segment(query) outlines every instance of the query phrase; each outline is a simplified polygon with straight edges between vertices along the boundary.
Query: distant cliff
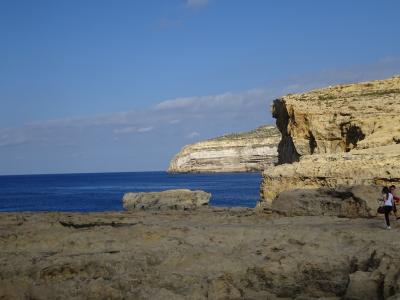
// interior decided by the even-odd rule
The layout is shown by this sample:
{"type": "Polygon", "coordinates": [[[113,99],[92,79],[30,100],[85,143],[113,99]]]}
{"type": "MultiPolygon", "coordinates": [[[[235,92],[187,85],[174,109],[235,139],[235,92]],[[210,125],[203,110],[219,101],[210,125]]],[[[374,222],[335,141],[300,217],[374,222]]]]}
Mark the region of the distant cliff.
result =
{"type": "Polygon", "coordinates": [[[263,126],[249,132],[231,134],[185,146],[171,161],[168,171],[171,172],[244,172],[261,171],[277,162],[277,147],[281,137],[279,130],[273,126],[263,126]]]}

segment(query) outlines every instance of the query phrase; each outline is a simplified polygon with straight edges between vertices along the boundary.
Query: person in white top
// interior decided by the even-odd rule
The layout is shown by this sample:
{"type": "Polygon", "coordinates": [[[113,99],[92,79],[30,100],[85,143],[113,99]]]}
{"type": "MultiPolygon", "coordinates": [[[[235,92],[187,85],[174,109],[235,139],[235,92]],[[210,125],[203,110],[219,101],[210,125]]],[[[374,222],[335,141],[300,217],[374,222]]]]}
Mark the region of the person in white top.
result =
{"type": "Polygon", "coordinates": [[[389,215],[393,208],[393,196],[390,192],[389,188],[388,187],[384,187],[382,190],[383,198],[382,198],[384,210],[386,224],[386,228],[389,229],[391,229],[390,224],[389,215]]]}

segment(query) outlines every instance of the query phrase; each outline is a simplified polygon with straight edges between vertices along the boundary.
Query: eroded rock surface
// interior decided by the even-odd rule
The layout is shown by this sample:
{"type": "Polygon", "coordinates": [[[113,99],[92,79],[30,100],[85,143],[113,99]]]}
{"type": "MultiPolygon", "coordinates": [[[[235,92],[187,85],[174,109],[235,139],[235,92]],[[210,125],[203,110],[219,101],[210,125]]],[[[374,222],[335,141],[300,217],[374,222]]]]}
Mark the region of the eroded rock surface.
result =
{"type": "Polygon", "coordinates": [[[277,218],[258,213],[250,209],[212,209],[198,211],[99,213],[82,214],[74,213],[0,213],[0,299],[298,299],[397,299],[400,291],[399,225],[393,221],[392,231],[383,229],[383,219],[351,219],[331,217],[305,217],[277,218]]]}
{"type": "Polygon", "coordinates": [[[380,204],[378,199],[382,199],[380,186],[370,186],[360,185],[362,186],[342,187],[338,187],[334,189],[325,188],[311,189],[299,189],[284,191],[277,196],[272,203],[272,211],[287,216],[333,216],[353,218],[362,217],[368,218],[377,216],[377,210],[380,204]]]}
{"type": "Polygon", "coordinates": [[[237,134],[231,134],[205,141],[185,146],[171,161],[168,171],[171,172],[238,172],[261,171],[277,162],[277,148],[281,135],[275,126],[263,126],[259,128],[249,132],[237,134]]]}
{"type": "Polygon", "coordinates": [[[400,143],[400,76],[387,79],[353,84],[339,85],[305,93],[288,95],[274,101],[273,108],[273,115],[277,120],[277,125],[283,136],[280,146],[280,163],[289,163],[295,161],[299,156],[311,154],[336,153],[347,152],[353,149],[363,149],[400,143]]]}
{"type": "Polygon", "coordinates": [[[334,188],[341,185],[345,185],[349,186],[356,185],[400,185],[400,145],[392,145],[368,149],[356,150],[346,153],[330,154],[308,155],[302,157],[299,162],[291,164],[283,164],[267,170],[263,174],[263,179],[261,187],[261,197],[263,200],[258,206],[268,205],[280,193],[287,190],[306,188],[317,188],[321,187],[334,188]]]}
{"type": "Polygon", "coordinates": [[[177,189],[173,190],[168,190],[160,192],[149,192],[127,193],[123,196],[123,206],[125,210],[191,210],[206,206],[207,206],[211,197],[211,194],[200,190],[193,191],[186,189],[177,189]]]}
{"type": "Polygon", "coordinates": [[[282,139],[279,144],[279,161],[281,165],[267,169],[263,174],[263,180],[261,188],[261,200],[257,207],[268,206],[279,193],[286,190],[294,189],[327,187],[334,188],[340,185],[381,185],[400,184],[400,119],[400,77],[394,77],[386,80],[380,80],[355,84],[339,85],[302,94],[289,95],[275,101],[273,107],[273,114],[277,119],[277,125],[282,134],[282,139]]]}

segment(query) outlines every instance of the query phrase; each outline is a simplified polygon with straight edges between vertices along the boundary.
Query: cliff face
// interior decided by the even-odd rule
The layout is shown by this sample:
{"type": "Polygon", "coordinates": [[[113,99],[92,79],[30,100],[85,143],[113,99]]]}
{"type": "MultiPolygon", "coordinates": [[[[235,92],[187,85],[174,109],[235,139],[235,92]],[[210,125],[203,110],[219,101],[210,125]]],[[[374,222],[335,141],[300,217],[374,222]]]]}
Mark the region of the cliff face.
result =
{"type": "Polygon", "coordinates": [[[281,191],[299,188],[335,187],[342,185],[375,184],[379,185],[400,183],[400,77],[394,77],[390,79],[330,87],[302,94],[290,95],[274,101],[273,108],[273,114],[277,121],[277,125],[283,136],[278,148],[280,165],[264,171],[261,189],[261,201],[259,206],[271,202],[281,191]]]}
{"type": "Polygon", "coordinates": [[[384,146],[371,149],[358,150],[354,150],[349,153],[329,154],[307,155],[301,158],[300,161],[292,164],[284,164],[268,170],[263,173],[263,179],[261,189],[261,204],[264,202],[271,202],[279,193],[283,191],[301,188],[317,188],[321,187],[334,188],[341,185],[349,186],[356,185],[378,185],[380,186],[393,184],[398,185],[400,182],[400,145],[393,145],[389,146],[384,146]]]}
{"type": "Polygon", "coordinates": [[[280,163],[290,163],[299,159],[303,155],[348,152],[354,149],[363,149],[389,145],[400,141],[400,76],[384,80],[380,80],[354,84],[340,85],[317,90],[306,93],[288,95],[274,101],[273,108],[273,115],[277,120],[277,125],[283,136],[279,146],[280,163]]]}
{"type": "Polygon", "coordinates": [[[275,126],[263,126],[252,131],[244,133],[227,135],[213,139],[185,146],[171,161],[168,171],[171,172],[238,172],[261,171],[277,162],[277,148],[281,135],[275,126]]]}

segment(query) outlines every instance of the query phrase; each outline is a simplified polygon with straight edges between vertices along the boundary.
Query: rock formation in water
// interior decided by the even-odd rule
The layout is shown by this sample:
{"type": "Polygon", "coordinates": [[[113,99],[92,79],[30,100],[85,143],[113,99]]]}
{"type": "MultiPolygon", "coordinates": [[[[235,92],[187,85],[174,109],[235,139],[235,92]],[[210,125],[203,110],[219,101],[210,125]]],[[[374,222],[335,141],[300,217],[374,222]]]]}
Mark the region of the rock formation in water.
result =
{"type": "Polygon", "coordinates": [[[340,85],[317,90],[308,93],[288,95],[274,101],[273,108],[273,116],[277,119],[276,124],[283,135],[278,148],[280,165],[265,171],[263,177],[260,206],[271,202],[281,191],[299,188],[335,187],[341,185],[375,184],[379,185],[400,183],[400,76],[388,79],[352,84],[340,85]]]}
{"type": "Polygon", "coordinates": [[[177,189],[173,190],[168,190],[160,192],[150,192],[126,193],[123,197],[123,206],[125,210],[192,210],[206,206],[207,206],[211,197],[211,194],[200,190],[193,191],[186,189],[177,189]]]}
{"type": "Polygon", "coordinates": [[[171,161],[168,171],[171,172],[242,172],[261,171],[273,165],[277,162],[277,146],[282,136],[275,126],[262,126],[252,131],[238,134],[231,134],[205,141],[185,146],[171,161]]]}
{"type": "Polygon", "coordinates": [[[97,213],[0,213],[0,299],[184,299],[213,300],[234,299],[309,300],[326,299],[334,300],[345,299],[371,300],[380,299],[400,299],[399,225],[394,222],[392,231],[383,230],[383,219],[350,219],[324,216],[279,218],[258,213],[250,209],[205,209],[192,211],[97,213]]]}

